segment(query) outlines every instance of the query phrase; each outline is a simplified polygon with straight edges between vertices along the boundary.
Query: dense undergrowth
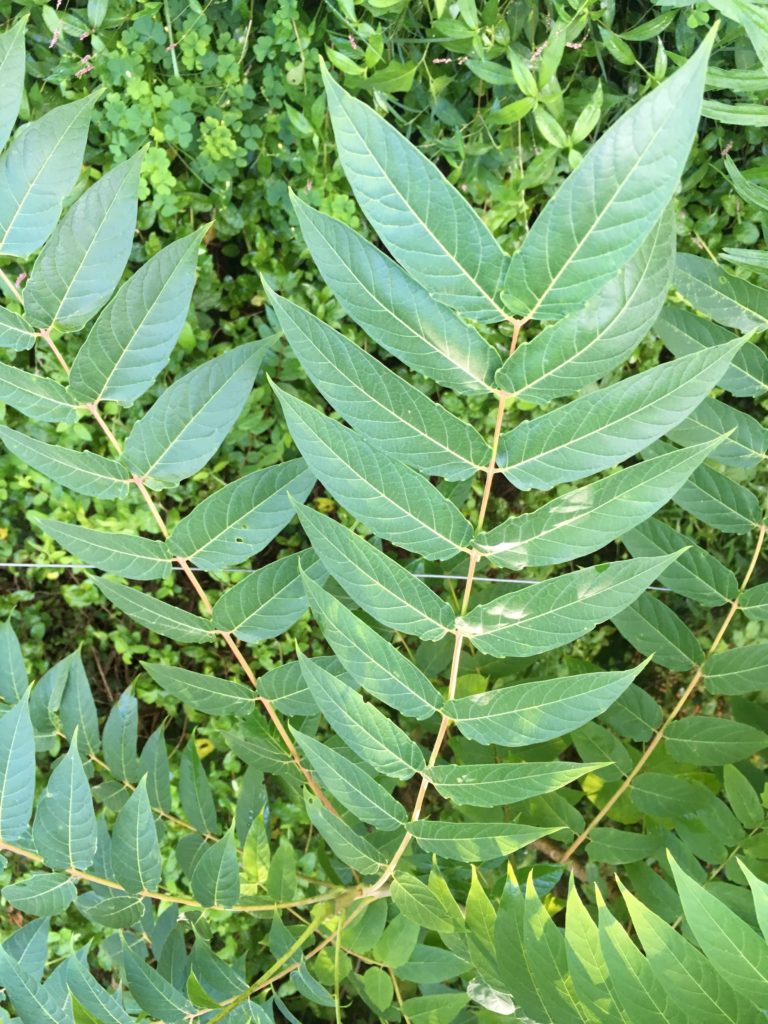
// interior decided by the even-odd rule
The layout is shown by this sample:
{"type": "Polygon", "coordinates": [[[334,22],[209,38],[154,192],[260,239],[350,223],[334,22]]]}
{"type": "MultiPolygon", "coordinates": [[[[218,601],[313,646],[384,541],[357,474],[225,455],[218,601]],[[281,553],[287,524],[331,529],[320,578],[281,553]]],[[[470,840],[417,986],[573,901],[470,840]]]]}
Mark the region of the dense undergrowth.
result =
{"type": "MultiPolygon", "coordinates": [[[[74,1021],[223,1019],[472,1021],[753,1021],[766,1002],[764,775],[766,633],[763,545],[766,358],[759,349],[768,316],[765,246],[768,30],[758,4],[306,3],[93,3],[64,6],[6,4],[8,25],[28,13],[24,122],[81,97],[93,99],[82,171],[66,206],[109,173],[139,176],[134,242],[123,253],[132,273],[171,243],[179,255],[175,350],[128,395],[110,391],[107,349],[83,356],[85,321],[35,314],[33,245],[0,256],[7,308],[30,316],[41,337],[7,362],[63,385],[98,415],[50,413],[33,426],[10,399],[4,424],[38,441],[111,460],[117,452],[140,485],[108,488],[37,470],[51,454],[3,428],[0,528],[2,561],[51,565],[2,569],[0,694],[15,709],[0,720],[7,747],[29,678],[39,804],[32,830],[14,835],[4,881],[8,957],[0,953],[0,983],[15,959],[33,981],[8,989],[14,1014],[30,1024],[74,993],[74,1021]],[[648,288],[642,313],[602,368],[562,382],[535,345],[538,324],[579,312],[601,283],[591,271],[575,305],[534,295],[546,258],[489,301],[452,279],[438,297],[458,309],[447,336],[463,338],[465,367],[392,344],[392,323],[357,306],[342,264],[372,260],[374,285],[390,272],[348,227],[397,256],[407,272],[392,291],[402,303],[437,288],[427,245],[417,260],[378,211],[348,125],[370,142],[381,130],[365,110],[381,112],[477,210],[501,249],[466,221],[459,241],[482,252],[481,267],[519,249],[549,200],[609,126],[700,49],[715,14],[723,17],[707,71],[701,120],[676,129],[680,151],[652,232],[628,265],[648,288]],[[536,589],[490,579],[548,580],[581,569],[594,587],[621,569],[637,558],[638,590],[616,577],[602,610],[573,629],[584,594],[536,646],[502,624],[530,615],[536,589]],[[639,410],[641,443],[618,448],[589,397],[659,367],[660,395],[675,373],[704,405],[687,417],[639,410]],[[181,470],[151,451],[153,402],[194,406],[194,390],[212,383],[226,396],[206,446],[181,470]],[[588,460],[575,443],[562,461],[513,472],[525,420],[554,414],[580,392],[602,433],[588,460]],[[212,550],[200,502],[258,470],[264,507],[243,552],[212,550]],[[573,676],[574,699],[551,728],[502,703],[515,688],[573,676]],[[339,566],[372,557],[371,577],[398,571],[420,614],[404,618],[374,602],[339,566]],[[60,820],[46,821],[46,784],[54,803],[90,806],[89,787],[101,822],[80,826],[81,851],[49,849],[60,820]],[[171,544],[133,552],[158,564],[142,569],[96,550],[72,525],[171,544]],[[403,494],[439,521],[438,539],[388,521],[382,501],[403,494]],[[582,535],[558,541],[555,526],[599,495],[618,503],[582,535]],[[339,452],[388,482],[375,501],[338,479],[339,452]],[[127,981],[127,1001],[101,1006],[81,961],[89,940],[92,975],[108,989],[127,981]],[[361,391],[416,411],[401,428],[366,407],[361,391]],[[748,333],[748,340],[725,376],[711,349],[748,333]],[[125,585],[76,568],[77,561],[144,583],[125,585]],[[26,882],[37,849],[53,874],[26,882]],[[321,78],[321,59],[362,107],[321,78]],[[493,730],[482,710],[492,693],[502,702],[493,730]],[[514,393],[498,443],[499,394],[514,393]],[[337,410],[354,433],[300,403],[337,410]],[[344,686],[358,674],[371,703],[344,686]],[[511,344],[518,357],[492,382],[511,344]],[[359,344],[350,347],[303,309],[359,344]],[[389,667],[372,682],[368,659],[389,667]],[[433,439],[414,445],[414,424],[433,439]],[[142,593],[166,603],[139,607],[142,593]]],[[[581,330],[593,331],[615,295],[600,292],[581,330]]],[[[438,235],[461,205],[438,190],[438,235]]],[[[630,257],[615,256],[604,281],[630,257]]],[[[527,690],[542,708],[550,692],[527,690]]]]}

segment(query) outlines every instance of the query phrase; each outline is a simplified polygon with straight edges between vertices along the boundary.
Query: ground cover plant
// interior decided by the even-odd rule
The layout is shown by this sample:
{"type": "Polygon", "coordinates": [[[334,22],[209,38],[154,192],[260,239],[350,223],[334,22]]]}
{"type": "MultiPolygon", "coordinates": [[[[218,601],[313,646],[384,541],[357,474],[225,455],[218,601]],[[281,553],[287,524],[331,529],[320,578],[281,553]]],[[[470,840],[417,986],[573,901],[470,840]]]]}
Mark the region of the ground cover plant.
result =
{"type": "MultiPolygon", "coordinates": [[[[302,242],[339,306],[297,304],[275,276],[262,282],[274,333],[227,346],[191,369],[170,360],[185,321],[207,223],[167,246],[126,278],[137,208],[141,154],[119,163],[60,213],[79,171],[97,95],[58,107],[14,134],[3,157],[2,254],[28,268],[28,281],[4,274],[11,299],[2,316],[5,349],[40,352],[40,371],[2,364],[2,398],[13,411],[0,436],[13,457],[77,496],[34,524],[58,556],[82,562],[106,604],[170,643],[146,647],[139,692],[170,716],[147,731],[132,686],[100,717],[83,657],[75,649],[33,683],[12,623],[3,626],[0,737],[0,838],[9,862],[4,896],[15,928],[0,948],[0,976],[9,1020],[327,1020],[746,1021],[763,1019],[767,982],[763,779],[766,586],[760,582],[764,524],[756,489],[766,444],[758,406],[766,386],[766,290],[701,255],[675,254],[675,197],[698,125],[713,32],[694,53],[570,164],[574,168],[511,256],[431,161],[326,70],[325,87],[336,151],[371,236],[293,196],[302,242]],[[258,379],[278,397],[288,457],[219,485],[204,501],[174,506],[234,429],[258,379]],[[91,423],[106,446],[66,445],[44,424],[91,423]],[[258,660],[290,630],[278,667],[264,673],[258,660]],[[287,343],[304,378],[276,357],[287,343]],[[223,752],[224,771],[210,772],[213,745],[223,752]],[[293,552],[272,544],[289,527],[293,552]],[[327,308],[340,333],[314,314],[327,308]]],[[[7,139],[22,95],[23,24],[3,36],[7,139]]],[[[763,193],[731,162],[725,172],[758,206],[763,193]]],[[[728,252],[741,267],[759,265],[759,251],[728,252]]]]}

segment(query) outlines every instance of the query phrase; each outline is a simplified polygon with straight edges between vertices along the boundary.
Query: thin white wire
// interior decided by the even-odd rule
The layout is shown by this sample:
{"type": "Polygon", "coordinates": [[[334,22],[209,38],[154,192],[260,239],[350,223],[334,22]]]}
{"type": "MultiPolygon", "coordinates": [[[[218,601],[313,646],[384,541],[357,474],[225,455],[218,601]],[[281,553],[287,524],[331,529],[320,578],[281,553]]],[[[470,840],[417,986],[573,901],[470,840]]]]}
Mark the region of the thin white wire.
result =
{"type": "MultiPolygon", "coordinates": [[[[0,569],[11,568],[37,568],[91,570],[100,568],[94,565],[85,565],[78,563],[41,563],[19,562],[0,562],[0,569]]],[[[480,576],[474,576],[476,582],[484,582],[506,584],[532,585],[541,583],[546,581],[515,578],[499,578],[480,576]]],[[[413,573],[417,578],[426,579],[462,581],[466,582],[468,577],[461,575],[421,573],[413,573]]],[[[212,570],[216,572],[227,572],[252,573],[260,571],[259,569],[228,568],[212,570]]],[[[646,589],[664,592],[672,592],[670,588],[653,586],[646,589]]],[[[192,572],[209,572],[207,570],[189,566],[192,572]]],[[[179,566],[172,566],[171,570],[176,572],[185,571],[179,566]]]]}

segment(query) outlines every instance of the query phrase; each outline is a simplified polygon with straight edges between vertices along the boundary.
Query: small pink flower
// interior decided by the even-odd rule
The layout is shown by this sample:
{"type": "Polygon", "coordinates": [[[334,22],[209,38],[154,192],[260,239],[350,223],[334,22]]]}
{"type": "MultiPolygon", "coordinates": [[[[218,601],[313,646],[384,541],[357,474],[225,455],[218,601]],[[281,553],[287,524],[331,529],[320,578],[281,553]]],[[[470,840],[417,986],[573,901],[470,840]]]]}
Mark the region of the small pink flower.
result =
{"type": "Polygon", "coordinates": [[[94,69],[92,64],[87,64],[75,72],[75,77],[79,78],[83,76],[94,69]]]}
{"type": "Polygon", "coordinates": [[[49,43],[49,48],[53,48],[58,43],[60,35],[58,27],[54,32],[51,39],[49,43]]]}
{"type": "Polygon", "coordinates": [[[433,58],[432,61],[433,64],[450,64],[453,62],[451,57],[439,57],[437,58],[433,58]]]}
{"type": "Polygon", "coordinates": [[[87,30],[83,32],[79,38],[82,41],[89,37],[91,31],[87,30]]]}
{"type": "Polygon", "coordinates": [[[348,40],[352,49],[356,51],[358,49],[358,45],[356,40],[351,33],[348,36],[348,40]]]}
{"type": "Polygon", "coordinates": [[[310,179],[306,182],[306,184],[305,188],[307,192],[311,191],[313,187],[313,181],[314,180],[310,179]]]}
{"type": "Polygon", "coordinates": [[[27,275],[24,271],[17,276],[15,283],[15,287],[18,288],[21,284],[27,277],[27,275]]]}
{"type": "Polygon", "coordinates": [[[537,62],[543,52],[546,48],[548,44],[548,40],[545,40],[537,49],[533,51],[529,60],[529,65],[532,66],[537,62]]]}

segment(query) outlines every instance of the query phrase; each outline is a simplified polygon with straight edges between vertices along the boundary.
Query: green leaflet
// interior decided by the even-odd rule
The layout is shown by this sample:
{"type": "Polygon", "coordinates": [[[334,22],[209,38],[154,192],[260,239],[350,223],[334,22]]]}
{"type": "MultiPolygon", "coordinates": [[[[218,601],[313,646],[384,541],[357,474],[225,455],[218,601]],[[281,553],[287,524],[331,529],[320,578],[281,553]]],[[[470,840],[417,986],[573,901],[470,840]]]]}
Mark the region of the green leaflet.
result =
{"type": "Polygon", "coordinates": [[[35,872],[20,881],[5,886],[2,890],[3,897],[16,908],[26,914],[37,916],[50,916],[63,912],[70,904],[78,893],[71,878],[66,874],[50,872],[35,872]]]}
{"type": "Polygon", "coordinates": [[[85,757],[99,750],[100,738],[98,715],[91,688],[82,660],[82,654],[78,651],[67,657],[65,665],[66,680],[58,708],[61,726],[68,740],[74,741],[76,732],[81,757],[85,757]]]}
{"type": "Polygon", "coordinates": [[[665,748],[670,757],[682,763],[704,766],[714,766],[741,761],[764,749],[768,744],[768,735],[753,726],[727,719],[698,716],[691,716],[672,722],[665,734],[665,748]]]}
{"type": "Polygon", "coordinates": [[[329,517],[305,506],[297,510],[303,529],[326,570],[362,608],[386,626],[428,640],[438,640],[454,627],[454,615],[449,606],[430,590],[428,586],[375,547],[329,517]]]}
{"type": "Polygon", "coordinates": [[[266,291],[291,347],[312,381],[330,404],[377,449],[427,475],[438,475],[450,480],[466,479],[487,466],[491,449],[473,427],[456,417],[356,345],[298,306],[278,296],[267,287],[266,291]]]}
{"type": "Polygon", "coordinates": [[[519,824],[471,822],[466,823],[420,820],[408,824],[408,831],[416,840],[419,846],[428,853],[432,853],[451,860],[475,863],[509,855],[540,838],[552,834],[556,829],[519,824]]]}
{"type": "Polygon", "coordinates": [[[642,944],[652,972],[675,1004],[683,1011],[702,1024],[740,1024],[749,1020],[757,1020],[729,985],[710,967],[706,958],[687,940],[636,898],[622,886],[621,890],[636,932],[642,944]]]}
{"type": "Polygon", "coordinates": [[[349,316],[359,324],[377,344],[400,359],[412,369],[461,394],[485,393],[491,389],[494,374],[502,360],[476,330],[434,299],[397,264],[384,253],[342,222],[320,213],[293,196],[293,205],[299,220],[303,237],[321,274],[349,316]]]}
{"type": "Polygon", "coordinates": [[[674,502],[681,508],[713,528],[730,533],[742,534],[750,532],[761,519],[759,502],[754,494],[728,477],[708,466],[704,465],[698,468],[674,496],[674,502]]]}
{"type": "Polygon", "coordinates": [[[677,257],[674,284],[681,295],[699,310],[719,323],[743,331],[749,331],[755,328],[763,329],[768,323],[768,291],[728,272],[707,259],[680,252],[677,257]]]}
{"type": "Polygon", "coordinates": [[[115,998],[99,985],[91,975],[86,964],[82,963],[77,957],[72,957],[67,962],[67,970],[66,981],[69,989],[80,1005],[96,1017],[107,1024],[132,1024],[132,1018],[127,1015],[115,998]]]}
{"type": "Polygon", "coordinates": [[[506,318],[506,311],[499,305],[498,293],[509,260],[468,202],[447,182],[437,167],[373,110],[338,87],[323,66],[324,84],[338,152],[346,176],[364,213],[393,257],[438,300],[474,319],[493,322],[506,318]]]}
{"type": "Polygon", "coordinates": [[[27,15],[17,20],[12,27],[0,35],[0,151],[4,148],[16,121],[24,92],[25,58],[25,32],[27,21],[27,15]]]}
{"type": "Polygon", "coordinates": [[[143,746],[139,759],[139,774],[147,778],[147,790],[152,806],[170,813],[171,807],[170,774],[168,758],[164,737],[163,727],[160,727],[153,732],[143,746]]]}
{"type": "Polygon", "coordinates": [[[85,917],[99,925],[112,929],[125,930],[138,923],[141,919],[143,908],[142,900],[138,897],[123,894],[110,896],[100,899],[92,892],[79,897],[76,903],[77,908],[85,917]]]}
{"type": "Polygon", "coordinates": [[[146,779],[143,778],[120,811],[112,831],[112,864],[115,878],[130,894],[139,894],[144,890],[154,891],[158,887],[162,871],[160,848],[152,809],[148,798],[146,779]]]}
{"type": "Polygon", "coordinates": [[[711,32],[692,59],[623,115],[592,148],[540,214],[511,263],[503,287],[504,298],[516,312],[542,319],[559,318],[582,306],[636,252],[672,198],[697,128],[708,55],[714,38],[711,32]]]}
{"type": "Polygon", "coordinates": [[[687,923],[712,968],[738,993],[761,1010],[768,1004],[768,948],[763,940],[738,916],[703,887],[692,880],[678,865],[674,858],[668,855],[687,923]]]}
{"type": "Polygon", "coordinates": [[[716,607],[737,597],[738,585],[735,575],[715,557],[691,542],[688,538],[656,519],[650,519],[621,538],[624,544],[634,557],[651,557],[678,552],[680,556],[659,573],[659,580],[675,592],[691,598],[707,607],[716,607]]]}
{"type": "Polygon", "coordinates": [[[213,624],[216,629],[233,633],[246,642],[253,643],[276,636],[288,629],[306,610],[308,603],[300,573],[300,567],[322,578],[326,577],[324,570],[313,551],[308,550],[289,555],[254,571],[224,593],[215,604],[213,611],[213,624]]]}
{"type": "Polygon", "coordinates": [[[524,422],[501,436],[499,461],[507,478],[519,489],[549,489],[558,483],[575,480],[613,466],[639,451],[683,421],[715,386],[743,343],[743,338],[660,365],[577,399],[551,412],[524,422]]]}
{"type": "Polygon", "coordinates": [[[420,474],[372,447],[356,433],[278,388],[273,386],[281,404],[292,438],[311,469],[327,489],[346,509],[379,535],[404,548],[434,559],[449,558],[466,549],[472,534],[471,527],[454,505],[420,474]]]}
{"type": "Polygon", "coordinates": [[[747,618],[760,621],[764,621],[768,620],[768,583],[758,585],[748,588],[741,596],[739,600],[739,605],[747,618]]]}
{"type": "Polygon", "coordinates": [[[465,616],[457,620],[457,624],[481,652],[500,657],[525,657],[557,648],[582,635],[635,601],[654,580],[679,556],[677,552],[657,558],[636,558],[583,569],[508,593],[487,603],[476,607],[465,616]]]}
{"type": "MultiPolygon", "coordinates": [[[[269,700],[280,713],[287,715],[310,716],[316,713],[316,706],[309,692],[298,662],[292,661],[278,666],[260,677],[258,681],[260,695],[269,700]]],[[[337,658],[333,656],[320,656],[317,660],[330,672],[340,678],[344,678],[342,668],[337,658]]],[[[348,685],[353,685],[350,679],[348,685]]]]}
{"type": "Polygon", "coordinates": [[[137,783],[140,777],[140,769],[136,751],[138,732],[138,702],[128,688],[121,693],[117,702],[113,704],[103,729],[102,740],[104,759],[116,779],[137,783]]]}
{"type": "Polygon", "coordinates": [[[251,688],[241,683],[216,677],[211,675],[187,670],[177,666],[141,662],[142,667],[161,688],[179,700],[202,712],[213,715],[223,715],[246,716],[254,710],[256,696],[251,688]]]}
{"type": "Polygon", "coordinates": [[[315,660],[298,655],[306,682],[319,710],[340,737],[364,762],[382,774],[405,781],[424,768],[424,757],[419,747],[391,720],[347,685],[316,664],[315,660]]]}
{"type": "Polygon", "coordinates": [[[209,225],[205,224],[191,234],[168,245],[144,264],[119,290],[100,315],[77,354],[71,368],[70,389],[77,399],[84,402],[111,400],[129,404],[146,391],[166,364],[185,321],[194,283],[198,247],[209,225]]]}
{"type": "Polygon", "coordinates": [[[768,210],[768,190],[752,182],[741,173],[729,155],[724,154],[724,163],[729,177],[737,193],[750,205],[762,210],[768,210]]]}
{"type": "Polygon", "coordinates": [[[8,954],[4,946],[0,946],[0,976],[3,980],[3,986],[13,1002],[16,1011],[22,1024],[73,1024],[72,1007],[68,997],[63,1003],[55,999],[24,967],[8,954]]]}
{"type": "Polygon", "coordinates": [[[146,478],[155,485],[174,486],[203,467],[220,446],[237,419],[252,389],[258,368],[266,350],[265,342],[251,342],[237,347],[201,365],[173,383],[135,425],[126,440],[121,460],[133,473],[146,478]]]}
{"type": "MultiPolygon", "coordinates": [[[[731,331],[707,320],[678,305],[667,304],[654,324],[654,331],[673,354],[678,357],[732,340],[735,336],[731,331]]],[[[755,344],[745,344],[736,356],[720,382],[720,386],[736,396],[758,396],[768,388],[768,356],[755,344]]]]}
{"type": "Polygon", "coordinates": [[[28,695],[24,693],[17,703],[0,717],[0,840],[12,843],[26,830],[32,813],[35,788],[35,739],[30,715],[28,695]]]}
{"type": "Polygon", "coordinates": [[[152,1017],[162,1020],[168,1024],[182,1024],[195,1010],[194,1005],[156,970],[148,966],[128,945],[124,943],[122,953],[122,963],[129,989],[140,1008],[152,1017]]]}
{"type": "Polygon", "coordinates": [[[304,577],[304,586],[315,618],[322,629],[323,634],[351,679],[375,697],[409,717],[421,720],[430,717],[440,706],[440,696],[428,678],[387,640],[351,612],[339,601],[312,581],[309,577],[304,577]]]}
{"type": "Polygon", "coordinates": [[[534,512],[512,517],[492,530],[478,534],[475,547],[488,557],[493,564],[517,569],[529,566],[559,564],[597,550],[634,526],[641,524],[671,499],[690,475],[721,442],[717,438],[705,444],[671,452],[632,466],[555,499],[534,512]]]}
{"type": "Polygon", "coordinates": [[[181,643],[211,643],[215,636],[215,630],[211,621],[128,586],[102,578],[92,577],[92,581],[110,602],[141,625],[161,635],[181,643]]]}
{"type": "Polygon", "coordinates": [[[542,404],[575,392],[603,376],[628,357],[655,321],[668,289],[674,263],[675,243],[673,209],[670,205],[632,258],[584,307],[567,318],[547,327],[530,341],[516,349],[495,375],[496,386],[527,402],[542,404]]]}
{"type": "Polygon", "coordinates": [[[73,331],[82,328],[111,296],[121,277],[130,255],[136,222],[140,166],[144,153],[140,151],[134,157],[117,165],[84,193],[72,206],[57,226],[38,257],[24,291],[25,314],[34,327],[47,328],[54,324],[73,331]]]}
{"type": "Polygon", "coordinates": [[[621,1011],[608,987],[608,971],[601,953],[598,928],[581,901],[572,876],[569,880],[565,928],[566,948],[566,960],[576,990],[585,1005],[589,1006],[595,1017],[602,1024],[631,1024],[629,1018],[621,1011]]]}
{"type": "Polygon", "coordinates": [[[557,790],[588,773],[602,767],[601,763],[586,764],[563,761],[550,762],[438,765],[427,769],[426,776],[442,796],[459,806],[483,807],[488,808],[505,806],[557,790]]]}
{"type": "Polygon", "coordinates": [[[704,664],[703,675],[703,683],[709,692],[718,695],[738,695],[765,689],[768,676],[768,643],[750,644],[711,655],[704,664]]]}
{"type": "Polygon", "coordinates": [[[648,663],[644,662],[639,667],[622,671],[588,673],[514,685],[446,702],[445,713],[454,720],[460,732],[468,738],[485,745],[496,744],[511,747],[526,746],[546,741],[574,730],[603,712],[621,695],[648,663]]]}
{"type": "Polygon", "coordinates": [[[305,790],[304,796],[310,821],[335,854],[346,865],[364,874],[377,875],[381,873],[385,865],[384,860],[375,847],[353,829],[340,817],[331,813],[315,798],[305,790]]]}
{"type": "Polygon", "coordinates": [[[86,451],[74,451],[60,445],[48,444],[5,426],[0,425],[0,439],[11,452],[29,466],[77,493],[100,498],[125,498],[129,495],[130,481],[127,473],[117,461],[86,451]]]}
{"type": "Polygon", "coordinates": [[[632,1007],[632,1022],[638,1024],[687,1024],[687,1017],[670,999],[666,991],[659,982],[649,964],[622,926],[611,914],[598,894],[600,947],[608,970],[608,982],[619,1006],[632,1007]]]}
{"type": "Polygon", "coordinates": [[[42,422],[72,423],[76,418],[76,409],[64,387],[54,381],[6,364],[0,364],[0,401],[13,407],[26,416],[42,422]]]}
{"type": "Polygon", "coordinates": [[[712,458],[721,464],[741,469],[750,469],[762,461],[768,446],[768,432],[755,418],[716,399],[706,398],[689,416],[668,432],[668,438],[683,446],[698,444],[725,434],[729,434],[713,452],[712,458]]]}
{"type": "Polygon", "coordinates": [[[695,636],[679,616],[659,599],[647,593],[642,595],[630,606],[610,619],[624,638],[642,654],[650,658],[656,663],[675,671],[685,671],[691,669],[703,659],[703,652],[695,636]]]}
{"type": "Polygon", "coordinates": [[[236,566],[261,551],[295,515],[295,503],[303,503],[314,484],[314,478],[302,459],[294,459],[285,463],[255,471],[217,490],[198,505],[174,527],[168,542],[169,549],[174,555],[186,558],[203,569],[220,569],[236,566]]]}
{"type": "Polygon", "coordinates": [[[203,851],[192,872],[191,883],[193,894],[205,906],[231,907],[237,902],[240,893],[239,868],[233,829],[229,829],[222,839],[210,845],[203,851]]]}
{"type": "Polygon", "coordinates": [[[563,931],[555,925],[549,913],[542,905],[536,892],[533,876],[529,874],[526,883],[523,917],[523,938],[526,958],[532,976],[540,979],[550,977],[550,982],[541,988],[544,1003],[554,1020],[576,1024],[590,1020],[587,1006],[582,1013],[575,997],[574,984],[568,973],[567,958],[563,931]]]}
{"type": "Polygon", "coordinates": [[[0,254],[27,257],[42,245],[58,222],[62,203],[73,187],[80,172],[95,95],[54,108],[38,120],[21,126],[0,159],[0,254]]]}
{"type": "Polygon", "coordinates": [[[36,521],[42,529],[66,550],[86,564],[130,579],[143,580],[158,579],[168,574],[172,563],[164,542],[127,534],[115,534],[48,519],[41,518],[36,521]]]}
{"type": "Polygon", "coordinates": [[[630,792],[633,804],[643,813],[659,818],[686,817],[706,809],[713,795],[701,784],[683,777],[658,772],[644,771],[633,780],[630,792]]]}
{"type": "Polygon", "coordinates": [[[179,783],[179,794],[183,810],[189,821],[198,831],[215,833],[218,831],[216,809],[211,789],[204,769],[201,763],[193,741],[190,741],[184,749],[181,760],[179,783]]]}
{"type": "Polygon", "coordinates": [[[295,729],[294,736],[319,778],[322,786],[347,810],[360,820],[382,831],[390,831],[400,829],[407,819],[406,812],[400,803],[364,769],[360,767],[340,751],[295,729]]]}
{"type": "Polygon", "coordinates": [[[28,686],[28,679],[20,644],[9,619],[0,624],[0,698],[9,703],[15,703],[23,698],[28,686]]]}
{"type": "Polygon", "coordinates": [[[54,868],[71,868],[86,869],[92,864],[96,851],[96,822],[89,784],[82,765],[76,744],[72,744],[64,757],[59,760],[49,777],[47,785],[39,801],[32,829],[35,847],[44,858],[46,864],[54,868]]]}
{"type": "Polygon", "coordinates": [[[0,306],[0,347],[9,349],[13,351],[19,351],[31,348],[35,343],[35,335],[33,330],[22,317],[0,306]]]}

